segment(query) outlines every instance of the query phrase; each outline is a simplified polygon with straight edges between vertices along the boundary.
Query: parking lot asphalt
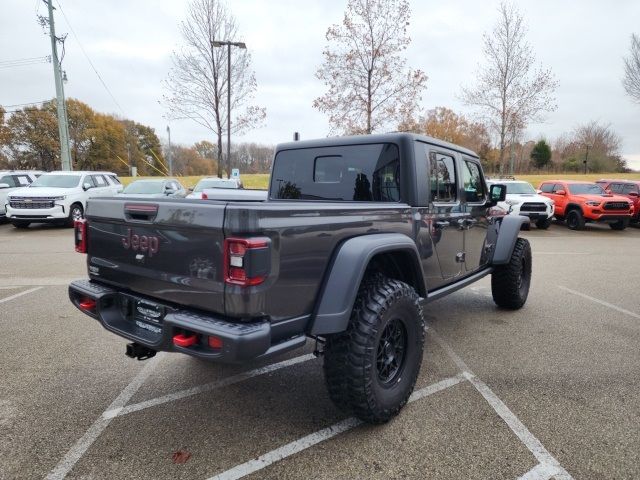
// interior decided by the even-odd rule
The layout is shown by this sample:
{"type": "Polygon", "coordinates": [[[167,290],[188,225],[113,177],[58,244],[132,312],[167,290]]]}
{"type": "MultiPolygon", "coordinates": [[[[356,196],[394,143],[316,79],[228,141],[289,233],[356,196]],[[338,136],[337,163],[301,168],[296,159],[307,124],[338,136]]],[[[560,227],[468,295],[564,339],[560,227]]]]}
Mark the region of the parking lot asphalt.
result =
{"type": "Polygon", "coordinates": [[[85,276],[85,256],[73,252],[71,230],[44,226],[20,230],[0,224],[0,478],[199,478],[451,478],[455,479],[640,478],[640,268],[640,228],[618,232],[596,225],[576,233],[561,225],[521,233],[532,242],[534,259],[532,288],[526,307],[516,312],[497,310],[491,298],[489,278],[425,307],[429,328],[423,365],[413,398],[397,418],[382,426],[362,425],[335,409],[325,390],[320,360],[312,356],[313,345],[263,363],[238,366],[214,365],[179,354],[162,354],[142,363],[124,356],[125,341],[109,333],[71,306],[65,289],[69,281],[85,276]]]}

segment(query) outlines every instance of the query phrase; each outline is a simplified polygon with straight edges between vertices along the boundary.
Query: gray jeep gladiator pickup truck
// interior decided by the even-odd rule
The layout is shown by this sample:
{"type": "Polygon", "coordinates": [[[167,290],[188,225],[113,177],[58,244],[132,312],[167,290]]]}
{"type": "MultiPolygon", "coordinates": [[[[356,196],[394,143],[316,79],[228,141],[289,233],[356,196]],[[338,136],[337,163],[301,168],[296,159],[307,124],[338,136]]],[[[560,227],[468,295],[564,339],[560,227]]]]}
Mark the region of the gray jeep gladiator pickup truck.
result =
{"type": "Polygon", "coordinates": [[[336,138],[279,144],[276,149],[267,200],[248,202],[164,199],[99,198],[89,200],[85,219],[75,224],[76,250],[87,253],[89,279],[72,282],[68,293],[74,305],[110,331],[129,340],[127,355],[140,359],[150,358],[158,351],[172,351],[221,362],[249,362],[305,346],[307,339],[314,339],[324,358],[324,372],[330,397],[341,408],[370,423],[383,423],[399,412],[411,394],[422,362],[425,325],[422,309],[429,303],[491,274],[492,297],[498,306],[513,310],[525,305],[531,280],[531,251],[528,241],[517,237],[525,217],[504,216],[494,205],[505,199],[506,188],[496,183],[488,190],[477,155],[471,151],[427,137],[403,133],[336,138]]]}

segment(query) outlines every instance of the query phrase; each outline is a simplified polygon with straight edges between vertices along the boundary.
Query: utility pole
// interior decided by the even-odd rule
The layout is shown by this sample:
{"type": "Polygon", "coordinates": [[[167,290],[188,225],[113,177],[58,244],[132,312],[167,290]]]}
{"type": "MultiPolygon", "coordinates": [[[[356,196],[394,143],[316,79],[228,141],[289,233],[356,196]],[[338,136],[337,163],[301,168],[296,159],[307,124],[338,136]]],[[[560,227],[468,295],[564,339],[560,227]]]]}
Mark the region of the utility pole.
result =
{"type": "Polygon", "coordinates": [[[69,134],[64,92],[64,89],[61,72],[61,65],[57,51],[57,43],[58,39],[55,34],[55,31],[52,0],[42,0],[47,4],[49,20],[49,30],[51,42],[52,54],[52,60],[54,71],[57,105],[57,112],[60,142],[62,170],[72,170],[69,148],[69,134]]]}
{"type": "Polygon", "coordinates": [[[170,126],[167,126],[166,129],[168,136],[168,154],[169,174],[171,176],[173,176],[172,154],[171,147],[170,126]]]}

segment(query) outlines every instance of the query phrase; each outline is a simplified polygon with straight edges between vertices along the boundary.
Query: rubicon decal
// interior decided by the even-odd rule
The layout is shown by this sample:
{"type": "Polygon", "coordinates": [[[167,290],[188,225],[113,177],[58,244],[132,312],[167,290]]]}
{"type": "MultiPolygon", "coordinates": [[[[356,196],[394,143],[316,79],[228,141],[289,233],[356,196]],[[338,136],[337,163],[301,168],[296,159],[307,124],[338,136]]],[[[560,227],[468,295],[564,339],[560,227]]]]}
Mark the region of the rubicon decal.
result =
{"type": "Polygon", "coordinates": [[[159,238],[156,236],[150,236],[134,234],[130,228],[127,229],[127,235],[122,240],[122,244],[125,249],[130,249],[134,251],[139,251],[144,253],[148,253],[148,256],[151,257],[159,251],[159,238]]]}

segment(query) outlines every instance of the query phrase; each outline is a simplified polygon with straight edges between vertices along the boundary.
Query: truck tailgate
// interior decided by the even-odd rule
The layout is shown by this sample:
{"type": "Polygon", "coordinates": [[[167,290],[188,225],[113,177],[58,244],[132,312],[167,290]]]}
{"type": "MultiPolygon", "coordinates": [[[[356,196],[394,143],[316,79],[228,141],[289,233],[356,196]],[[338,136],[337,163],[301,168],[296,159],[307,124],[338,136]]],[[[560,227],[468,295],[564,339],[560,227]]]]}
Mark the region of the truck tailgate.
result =
{"type": "Polygon", "coordinates": [[[116,286],[124,287],[132,292],[170,303],[192,307],[214,312],[224,313],[223,251],[224,233],[223,229],[226,204],[222,202],[204,202],[197,200],[137,200],[112,198],[108,199],[94,199],[89,201],[86,215],[88,223],[88,270],[91,278],[116,286]]]}

